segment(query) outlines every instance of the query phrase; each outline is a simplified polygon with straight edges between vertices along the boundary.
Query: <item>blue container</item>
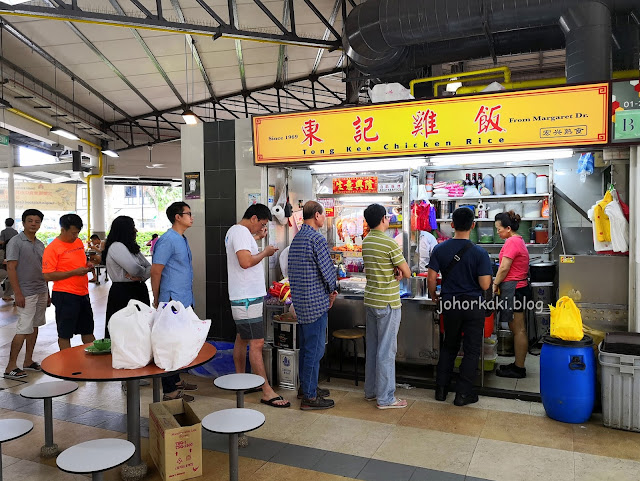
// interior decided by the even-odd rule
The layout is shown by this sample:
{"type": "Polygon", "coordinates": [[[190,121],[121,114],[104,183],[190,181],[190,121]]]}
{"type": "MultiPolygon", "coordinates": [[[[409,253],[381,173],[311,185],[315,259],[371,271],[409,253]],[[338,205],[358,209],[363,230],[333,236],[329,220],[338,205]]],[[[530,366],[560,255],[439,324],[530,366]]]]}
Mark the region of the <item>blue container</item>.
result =
{"type": "Polygon", "coordinates": [[[540,391],[543,404],[547,415],[554,420],[569,423],[584,423],[591,417],[595,399],[596,365],[592,338],[585,335],[581,341],[565,341],[549,336],[545,336],[540,358],[540,391]]]}
{"type": "Polygon", "coordinates": [[[514,174],[507,174],[505,177],[505,194],[508,195],[515,195],[516,193],[516,179],[514,174]]]}
{"type": "Polygon", "coordinates": [[[514,192],[518,195],[526,194],[526,178],[525,174],[521,173],[516,176],[515,183],[515,188],[516,192],[514,192]]]}

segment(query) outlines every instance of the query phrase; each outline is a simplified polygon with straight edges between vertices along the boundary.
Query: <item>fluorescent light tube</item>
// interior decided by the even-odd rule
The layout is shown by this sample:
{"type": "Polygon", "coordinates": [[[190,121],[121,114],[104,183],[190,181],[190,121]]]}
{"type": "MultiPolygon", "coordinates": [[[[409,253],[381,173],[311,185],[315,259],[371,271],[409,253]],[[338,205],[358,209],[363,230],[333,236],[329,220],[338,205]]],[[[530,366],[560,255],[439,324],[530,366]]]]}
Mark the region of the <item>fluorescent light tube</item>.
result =
{"type": "Polygon", "coordinates": [[[59,135],[71,140],[80,140],[78,136],[73,133],[63,129],[59,127],[53,127],[49,130],[51,134],[59,135]]]}
{"type": "Polygon", "coordinates": [[[116,158],[120,156],[119,155],[118,152],[111,150],[108,149],[100,151],[102,152],[102,153],[110,157],[116,158]]]}
{"type": "Polygon", "coordinates": [[[195,113],[191,110],[190,109],[186,109],[182,114],[183,119],[187,125],[194,125],[198,123],[198,118],[195,113]]]}

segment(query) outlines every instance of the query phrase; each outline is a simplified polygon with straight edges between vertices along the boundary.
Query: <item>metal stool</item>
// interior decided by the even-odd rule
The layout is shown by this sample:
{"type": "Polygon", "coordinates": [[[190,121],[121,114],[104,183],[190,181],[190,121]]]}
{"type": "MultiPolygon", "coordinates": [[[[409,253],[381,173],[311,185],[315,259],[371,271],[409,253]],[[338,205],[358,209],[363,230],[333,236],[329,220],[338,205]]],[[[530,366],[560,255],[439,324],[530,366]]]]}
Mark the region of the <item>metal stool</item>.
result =
{"type": "Polygon", "coordinates": [[[344,340],[353,342],[355,361],[355,369],[354,371],[355,385],[358,386],[358,360],[357,339],[363,339],[366,356],[366,342],[365,331],[359,327],[354,329],[344,329],[333,331],[332,338],[340,340],[340,351],[339,355],[340,363],[340,373],[343,369],[343,360],[344,340]]]}
{"type": "MultiPolygon", "coordinates": [[[[237,373],[217,377],[213,382],[216,387],[225,390],[231,390],[236,392],[237,404],[237,408],[244,408],[244,391],[247,390],[259,388],[266,382],[262,377],[254,374],[246,373],[237,373]]],[[[238,443],[239,447],[248,447],[248,438],[244,433],[240,433],[238,443]]]]}
{"type": "Polygon", "coordinates": [[[62,452],[58,457],[56,461],[58,467],[63,471],[76,474],[87,474],[91,473],[93,481],[98,481],[103,480],[103,472],[118,466],[126,462],[134,455],[135,447],[131,442],[121,439],[108,438],[88,441],[71,447],[62,452]]]}
{"type": "Polygon", "coordinates": [[[102,269],[106,270],[105,271],[105,282],[109,282],[108,275],[106,265],[95,265],[94,267],[95,271],[96,279],[95,285],[100,285],[100,274],[102,269]]]}
{"type": "Polygon", "coordinates": [[[29,433],[33,428],[33,424],[31,421],[22,419],[2,419],[0,422],[0,481],[2,481],[2,458],[1,447],[2,443],[21,437],[24,435],[29,433]]]}
{"type": "Polygon", "coordinates": [[[66,395],[75,391],[78,389],[78,384],[71,381],[51,381],[32,385],[24,389],[20,393],[21,396],[29,399],[44,399],[45,444],[41,449],[41,456],[47,458],[54,457],[59,454],[58,446],[53,441],[53,426],[52,403],[52,398],[66,395]]]}
{"type": "Polygon", "coordinates": [[[240,408],[228,409],[215,412],[208,415],[202,419],[202,427],[211,432],[229,435],[229,465],[230,481],[238,481],[238,434],[252,431],[262,426],[265,421],[265,416],[261,412],[250,409],[240,408]]]}

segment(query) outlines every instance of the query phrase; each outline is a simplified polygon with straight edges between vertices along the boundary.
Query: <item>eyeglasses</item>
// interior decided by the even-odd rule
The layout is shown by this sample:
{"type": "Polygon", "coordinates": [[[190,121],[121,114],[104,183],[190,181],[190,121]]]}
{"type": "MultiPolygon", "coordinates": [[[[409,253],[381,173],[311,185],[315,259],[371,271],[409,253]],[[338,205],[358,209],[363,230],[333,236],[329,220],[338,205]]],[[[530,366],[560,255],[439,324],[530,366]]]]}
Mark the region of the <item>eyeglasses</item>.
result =
{"type": "Polygon", "coordinates": [[[187,216],[192,217],[192,213],[190,212],[184,212],[177,214],[180,215],[189,215],[187,216]]]}

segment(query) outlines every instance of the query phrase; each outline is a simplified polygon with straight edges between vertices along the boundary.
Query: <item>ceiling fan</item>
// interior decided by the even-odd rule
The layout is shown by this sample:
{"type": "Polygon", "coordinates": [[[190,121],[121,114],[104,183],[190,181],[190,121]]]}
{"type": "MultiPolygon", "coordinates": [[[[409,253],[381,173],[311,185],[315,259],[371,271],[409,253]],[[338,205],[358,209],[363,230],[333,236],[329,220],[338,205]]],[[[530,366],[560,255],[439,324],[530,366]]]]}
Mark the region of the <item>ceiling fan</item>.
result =
{"type": "Polygon", "coordinates": [[[146,166],[146,168],[151,169],[161,169],[166,168],[164,163],[152,163],[152,150],[153,146],[150,142],[147,146],[149,151],[149,165],[146,166]]]}

